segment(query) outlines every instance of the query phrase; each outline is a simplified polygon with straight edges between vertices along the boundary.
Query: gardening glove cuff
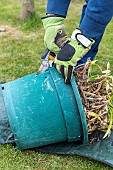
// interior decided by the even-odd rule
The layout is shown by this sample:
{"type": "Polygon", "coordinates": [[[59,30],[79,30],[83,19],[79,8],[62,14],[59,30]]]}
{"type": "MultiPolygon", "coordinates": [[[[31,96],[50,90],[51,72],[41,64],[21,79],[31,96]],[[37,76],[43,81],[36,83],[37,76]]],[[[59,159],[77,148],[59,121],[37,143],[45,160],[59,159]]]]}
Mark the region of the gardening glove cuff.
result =
{"type": "Polygon", "coordinates": [[[68,84],[69,83],[70,83],[73,72],[74,64],[90,50],[91,46],[94,42],[93,40],[89,39],[80,32],[81,31],[77,29],[75,30],[74,30],[71,37],[70,42],[66,43],[62,48],[58,54],[56,59],[55,60],[55,64],[56,68],[62,75],[64,79],[64,82],[68,84]]]}
{"type": "Polygon", "coordinates": [[[52,15],[47,15],[47,16],[42,18],[43,25],[45,30],[44,43],[46,48],[47,48],[51,51],[55,53],[58,53],[63,44],[68,40],[68,39],[65,29],[64,22],[64,18],[59,16],[55,16],[54,14],[52,15]]]}

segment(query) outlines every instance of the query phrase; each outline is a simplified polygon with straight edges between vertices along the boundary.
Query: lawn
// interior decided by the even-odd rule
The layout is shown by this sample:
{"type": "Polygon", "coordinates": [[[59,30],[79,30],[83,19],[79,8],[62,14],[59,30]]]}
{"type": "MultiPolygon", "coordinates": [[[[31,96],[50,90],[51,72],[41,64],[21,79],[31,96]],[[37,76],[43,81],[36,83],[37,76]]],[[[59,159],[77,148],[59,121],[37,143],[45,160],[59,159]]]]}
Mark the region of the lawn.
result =
{"type": "MultiPolygon", "coordinates": [[[[0,7],[1,11],[0,16],[0,27],[5,29],[5,32],[0,32],[0,82],[7,82],[29,74],[35,72],[41,63],[40,59],[40,55],[45,51],[43,40],[44,30],[40,18],[45,15],[46,1],[38,0],[35,4],[36,11],[36,15],[33,20],[26,23],[21,23],[19,20],[20,5],[20,1],[8,0],[0,0],[0,7]]],[[[93,160],[93,161],[86,158],[81,157],[77,156],[62,156],[52,155],[46,154],[36,153],[32,151],[21,151],[9,145],[0,145],[0,170],[60,170],[109,170],[113,169],[108,166],[93,160]]],[[[112,67],[113,59],[113,46],[112,48],[113,40],[113,19],[108,26],[105,32],[104,36],[100,45],[99,51],[96,58],[101,66],[105,69],[108,61],[111,63],[111,72],[113,76],[113,65],[112,67]]],[[[65,24],[68,29],[67,30],[68,35],[70,36],[72,31],[78,26],[80,15],[82,8],[83,1],[77,0],[76,5],[72,2],[69,9],[67,17],[65,21],[65,24]]]]}

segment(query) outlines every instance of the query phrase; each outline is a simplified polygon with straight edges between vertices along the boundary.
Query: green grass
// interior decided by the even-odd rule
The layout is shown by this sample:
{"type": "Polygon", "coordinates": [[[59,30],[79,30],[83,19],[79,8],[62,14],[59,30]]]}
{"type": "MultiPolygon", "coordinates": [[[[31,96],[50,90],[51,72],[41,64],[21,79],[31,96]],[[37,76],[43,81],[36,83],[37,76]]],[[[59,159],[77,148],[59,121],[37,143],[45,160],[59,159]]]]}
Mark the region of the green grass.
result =
{"type": "MultiPolygon", "coordinates": [[[[25,23],[20,23],[19,19],[20,5],[20,1],[8,0],[0,0],[0,7],[1,11],[0,16],[0,26],[6,28],[6,32],[0,34],[0,81],[7,82],[13,80],[31,73],[35,72],[39,66],[41,62],[39,57],[43,52],[45,50],[43,42],[43,38],[44,32],[40,18],[42,16],[44,16],[46,4],[47,3],[40,0],[35,2],[36,11],[36,15],[34,16],[32,21],[29,21],[25,23]]],[[[88,159],[77,156],[60,156],[36,153],[31,151],[24,151],[22,152],[16,149],[9,145],[0,145],[0,170],[60,170],[103,170],[109,170],[113,169],[108,166],[93,160],[93,161],[88,159]]],[[[113,20],[108,26],[102,41],[100,45],[99,51],[96,58],[101,66],[105,69],[108,61],[111,63],[111,71],[113,76],[113,69],[112,65],[113,59],[113,50],[112,46],[113,42],[112,36],[113,20]]],[[[77,2],[76,6],[71,3],[69,10],[68,15],[66,19],[65,24],[68,29],[67,30],[68,35],[70,36],[72,31],[78,25],[81,11],[82,7],[82,3],[77,2]]]]}
{"type": "Polygon", "coordinates": [[[93,161],[89,159],[78,157],[80,156],[60,156],[56,155],[44,154],[36,153],[32,151],[25,151],[21,152],[21,151],[16,149],[9,145],[4,145],[6,146],[0,146],[0,170],[40,170],[112,170],[112,168],[108,167],[109,166],[103,164],[96,161],[93,161]]]}
{"type": "MultiPolygon", "coordinates": [[[[19,27],[22,31],[26,31],[28,30],[32,31],[36,31],[37,27],[40,27],[41,23],[41,21],[38,11],[37,13],[37,8],[35,13],[32,17],[32,20],[28,20],[27,22],[20,22],[19,18],[20,16],[20,9],[21,5],[20,1],[8,0],[9,1],[3,0],[1,0],[0,5],[1,12],[0,19],[0,24],[8,24],[6,23],[12,24],[19,27]]],[[[44,12],[44,7],[43,10],[44,12]]]]}

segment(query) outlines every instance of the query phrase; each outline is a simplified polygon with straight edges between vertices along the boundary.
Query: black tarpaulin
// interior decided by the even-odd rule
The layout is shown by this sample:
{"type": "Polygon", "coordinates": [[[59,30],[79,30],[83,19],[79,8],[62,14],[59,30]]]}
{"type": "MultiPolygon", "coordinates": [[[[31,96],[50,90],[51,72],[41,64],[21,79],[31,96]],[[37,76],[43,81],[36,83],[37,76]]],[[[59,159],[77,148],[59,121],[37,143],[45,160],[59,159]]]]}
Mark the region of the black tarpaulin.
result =
{"type": "MultiPolygon", "coordinates": [[[[81,144],[77,142],[70,143],[66,142],[61,143],[57,144],[55,144],[48,146],[44,146],[39,148],[35,148],[34,150],[40,152],[47,153],[68,155],[77,155],[93,159],[104,163],[112,167],[113,167],[113,130],[109,138],[107,138],[98,142],[89,143],[85,144],[81,144]]],[[[97,132],[95,135],[98,134],[97,132]]]]}
{"type": "Polygon", "coordinates": [[[11,143],[14,141],[12,132],[10,128],[10,126],[6,112],[4,103],[2,93],[2,87],[0,83],[0,144],[11,143]]]}

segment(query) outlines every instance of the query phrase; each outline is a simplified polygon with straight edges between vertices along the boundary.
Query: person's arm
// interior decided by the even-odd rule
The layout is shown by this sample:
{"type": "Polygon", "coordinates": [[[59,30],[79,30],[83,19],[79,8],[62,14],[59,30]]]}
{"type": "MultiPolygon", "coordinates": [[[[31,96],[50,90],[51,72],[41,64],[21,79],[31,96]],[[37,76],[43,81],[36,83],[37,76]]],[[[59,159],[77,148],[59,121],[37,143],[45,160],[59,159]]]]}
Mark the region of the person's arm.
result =
{"type": "Polygon", "coordinates": [[[112,16],[113,16],[113,1],[104,0],[87,0],[87,3],[83,6],[81,18],[79,25],[80,30],[88,37],[94,38],[95,39],[95,43],[92,46],[90,51],[79,60],[76,64],[76,66],[83,64],[87,61],[88,57],[89,58],[92,60],[94,59],[98,51],[98,48],[105,30],[106,26],[106,24],[110,21],[112,16]]]}
{"type": "Polygon", "coordinates": [[[61,16],[66,17],[68,9],[70,2],[70,0],[48,0],[47,5],[46,14],[56,14],[61,16]]]}
{"type": "Polygon", "coordinates": [[[113,0],[88,0],[87,7],[86,11],[85,9],[85,14],[80,25],[80,27],[79,27],[82,33],[89,38],[98,39],[104,32],[107,25],[110,21],[113,15],[113,0]]]}
{"type": "Polygon", "coordinates": [[[60,51],[57,55],[57,57],[55,60],[56,67],[58,71],[62,74],[65,83],[70,83],[73,73],[74,66],[75,62],[76,62],[86,54],[85,52],[88,52],[91,48],[97,38],[98,39],[103,34],[107,25],[110,21],[113,15],[113,0],[110,1],[106,0],[87,0],[87,8],[85,11],[85,13],[84,18],[83,18],[79,28],[79,31],[75,30],[72,34],[70,42],[62,47],[60,51]],[[80,34],[79,32],[80,30],[80,34]]]}
{"type": "Polygon", "coordinates": [[[68,39],[65,29],[64,22],[64,20],[67,14],[69,3],[70,5],[70,0],[48,0],[47,5],[46,12],[46,16],[42,17],[42,20],[45,31],[44,41],[45,47],[49,49],[51,51],[55,53],[58,53],[61,47],[68,39]],[[58,33],[60,36],[59,38],[56,38],[57,36],[58,33]],[[60,31],[60,34],[59,33],[60,31]]]}

